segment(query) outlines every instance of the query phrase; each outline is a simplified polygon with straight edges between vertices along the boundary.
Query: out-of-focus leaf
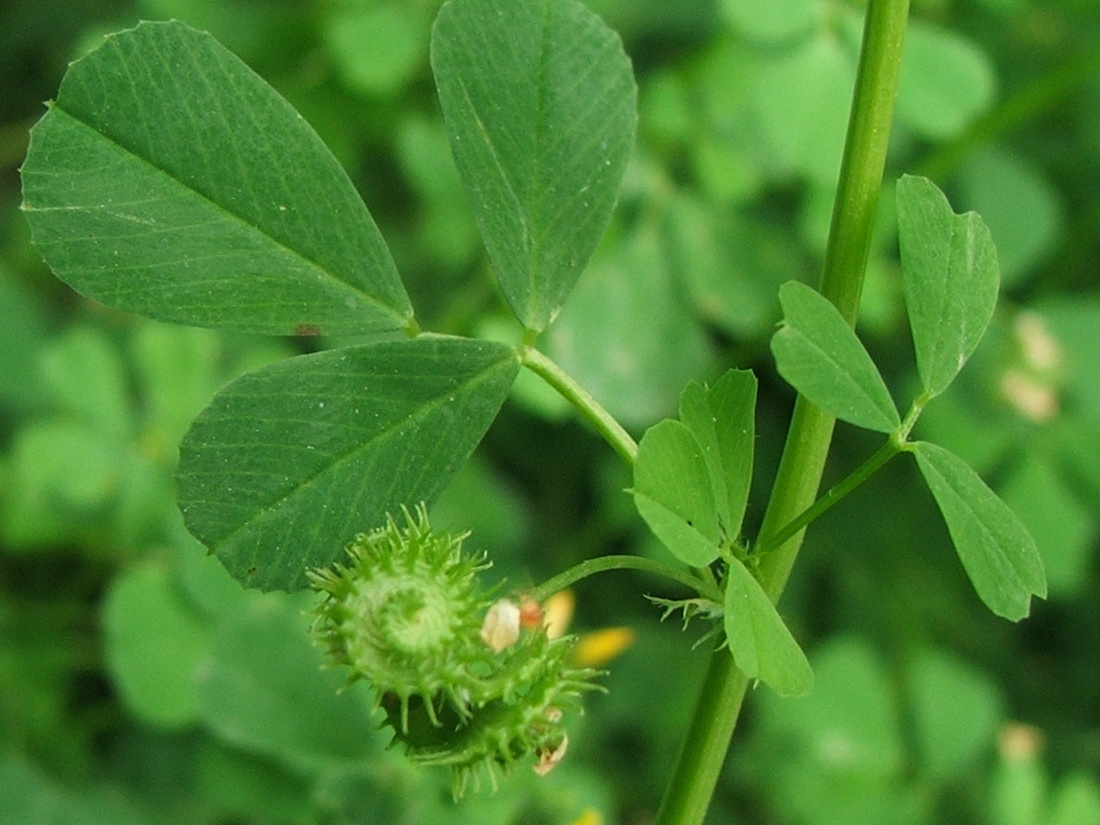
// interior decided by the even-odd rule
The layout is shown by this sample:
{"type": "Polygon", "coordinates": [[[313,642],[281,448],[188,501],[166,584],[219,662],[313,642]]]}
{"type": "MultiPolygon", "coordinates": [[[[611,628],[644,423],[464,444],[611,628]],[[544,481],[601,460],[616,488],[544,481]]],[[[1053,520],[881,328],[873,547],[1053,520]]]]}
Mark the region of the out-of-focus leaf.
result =
{"type": "Polygon", "coordinates": [[[149,821],[149,812],[143,809],[126,793],[104,787],[81,788],[64,785],[48,776],[28,761],[12,752],[0,753],[0,787],[5,791],[0,796],[0,823],[39,823],[51,825],[146,825],[149,821]]]}
{"type": "Polygon", "coordinates": [[[784,820],[829,825],[849,825],[853,822],[888,822],[892,825],[921,825],[936,818],[928,809],[926,786],[912,787],[903,780],[906,757],[895,700],[895,686],[888,668],[864,639],[841,635],[829,639],[811,655],[815,678],[812,693],[797,702],[764,694],[758,697],[759,711],[750,740],[756,739],[745,758],[753,762],[752,771],[784,820]]]}
{"type": "Polygon", "coordinates": [[[994,682],[972,666],[940,651],[925,651],[913,659],[908,682],[913,714],[914,728],[921,755],[921,768],[938,777],[946,778],[965,774],[990,748],[1004,719],[1004,701],[994,682]]]}
{"type": "Polygon", "coordinates": [[[394,3],[383,2],[364,5],[339,6],[326,17],[323,32],[324,43],[340,74],[350,89],[368,96],[386,96],[396,94],[411,81],[427,55],[427,41],[424,35],[425,27],[413,8],[407,8],[394,3]]]}
{"type": "Polygon", "coordinates": [[[276,593],[253,601],[241,614],[220,623],[207,657],[199,663],[196,677],[199,718],[225,741],[244,749],[261,753],[296,768],[358,763],[381,750],[385,742],[371,713],[372,700],[364,682],[343,689],[347,675],[323,668],[320,653],[307,636],[309,621],[302,616],[303,603],[276,593]]]}
{"type": "Polygon", "coordinates": [[[1044,450],[1037,448],[1026,451],[1000,487],[1005,503],[1015,512],[1034,538],[1042,558],[1051,596],[1073,596],[1086,586],[1098,527],[1097,514],[1080,503],[1078,488],[1060,473],[1044,450]]]}
{"type": "Polygon", "coordinates": [[[41,375],[37,369],[36,358],[44,343],[47,326],[44,305],[13,276],[12,272],[0,263],[0,412],[12,411],[27,412],[43,404],[45,394],[41,375]]]}
{"type": "Polygon", "coordinates": [[[173,577],[166,568],[151,563],[128,570],[114,581],[103,607],[107,665],[122,696],[133,713],[151,725],[168,728],[183,727],[195,721],[197,708],[193,676],[198,659],[205,653],[209,640],[209,630],[199,615],[183,600],[173,577]]]}
{"type": "Polygon", "coordinates": [[[855,57],[833,31],[823,29],[793,47],[785,49],[761,63],[752,82],[752,105],[762,127],[762,137],[780,169],[792,170],[818,182],[834,186],[842,152],[855,74],[855,57]]]}
{"type": "Polygon", "coordinates": [[[686,195],[671,204],[666,232],[671,271],[687,285],[693,306],[701,319],[739,338],[758,339],[770,334],[779,318],[775,297],[778,286],[807,269],[807,264],[796,244],[792,244],[789,234],[779,231],[775,225],[746,214],[719,211],[686,195]]]}
{"type": "Polygon", "coordinates": [[[87,541],[89,528],[94,530],[105,518],[104,510],[117,493],[121,473],[128,463],[127,457],[119,455],[122,445],[79,423],[62,420],[35,422],[21,429],[13,442],[7,468],[7,491],[0,503],[0,532],[10,547],[33,547],[80,538],[87,541]]]}
{"type": "Polygon", "coordinates": [[[1047,825],[1100,825],[1100,784],[1094,776],[1082,770],[1077,770],[1061,781],[1050,799],[1047,825]]]}
{"type": "Polygon", "coordinates": [[[42,350],[39,357],[42,380],[50,390],[54,403],[70,416],[107,437],[124,438],[131,434],[133,427],[130,396],[124,362],[117,348],[112,345],[102,330],[90,325],[74,325],[42,350]]]}
{"type": "Polygon", "coordinates": [[[598,256],[578,286],[575,295],[547,335],[547,353],[601,402],[624,426],[644,428],[664,416],[674,414],[681,389],[687,381],[713,374],[713,359],[706,335],[683,304],[666,262],[658,228],[646,223],[598,256]]]}
{"type": "Polygon", "coordinates": [[[811,31],[822,22],[826,13],[826,4],[818,0],[772,0],[768,2],[758,3],[739,0],[722,0],[720,7],[723,14],[736,29],[753,39],[763,41],[785,41],[811,31]]]}
{"type": "Polygon", "coordinates": [[[900,72],[896,107],[898,120],[923,137],[942,140],[956,136],[993,102],[996,86],[995,70],[989,59],[974,43],[955,33],[919,20],[913,20],[906,30],[904,52],[900,72]]]}
{"type": "Polygon", "coordinates": [[[1036,825],[1047,822],[1044,809],[1048,786],[1048,779],[1040,756],[1041,743],[1038,731],[1020,725],[1009,728],[1003,735],[999,762],[995,767],[991,778],[990,821],[995,825],[1036,825]]]}
{"type": "Polygon", "coordinates": [[[1002,283],[1008,287],[1019,283],[1034,273],[1061,240],[1065,229],[1065,212],[1058,192],[1040,169],[1020,156],[989,148],[968,159],[952,179],[960,202],[981,215],[995,241],[1002,283]]]}

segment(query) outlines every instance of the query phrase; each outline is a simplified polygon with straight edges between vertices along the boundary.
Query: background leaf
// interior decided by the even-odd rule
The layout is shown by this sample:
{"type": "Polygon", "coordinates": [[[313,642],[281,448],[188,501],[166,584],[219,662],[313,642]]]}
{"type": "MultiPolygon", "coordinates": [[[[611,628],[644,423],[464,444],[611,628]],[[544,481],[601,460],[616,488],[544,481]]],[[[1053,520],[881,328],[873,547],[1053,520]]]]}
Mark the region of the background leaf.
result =
{"type": "Polygon", "coordinates": [[[916,442],[913,451],[919,467],[943,515],[961,561],[980,598],[996,614],[1015,621],[1028,616],[1031,595],[1046,596],[1046,583],[1041,559],[1033,539],[1017,517],[966,463],[948,451],[928,442],[916,442]]]}
{"type": "Polygon", "coordinates": [[[72,65],[48,114],[35,126],[23,172],[25,212],[39,251],[57,275],[82,293],[114,307],[180,323],[285,335],[304,332],[337,334],[403,328],[413,312],[384,241],[344,171],[298,113],[248,67],[208,35],[176,22],[144,24],[106,39],[101,47],[72,65]]]}
{"type": "Polygon", "coordinates": [[[750,571],[735,559],[729,566],[726,588],[724,616],[724,627],[730,651],[737,665],[747,676],[764,682],[782,696],[798,696],[809,692],[813,684],[813,673],[806,657],[765,592],[750,571]]]}
{"type": "Polygon", "coordinates": [[[718,521],[707,464],[699,443],[687,426],[678,421],[666,419],[648,429],[640,442],[634,469],[634,499],[639,512],[653,532],[680,561],[692,566],[707,565],[718,556],[718,521]]]}
{"type": "Polygon", "coordinates": [[[455,159],[501,287],[510,305],[527,328],[539,331],[549,324],[571,291],[607,225],[633,143],[636,93],[630,65],[617,35],[577,0],[453,0],[442,7],[432,34],[432,64],[455,159]]]}
{"type": "Polygon", "coordinates": [[[691,381],[683,391],[680,403],[680,419],[691,431],[701,448],[719,520],[726,537],[734,542],[738,540],[752,478],[755,431],[754,419],[757,382],[752,371],[729,370],[710,388],[691,381]]]}
{"type": "Polygon", "coordinates": [[[853,330],[829,301],[807,285],[791,281],[780,287],[780,301],[784,311],[784,323],[772,338],[771,346],[779,372],[791,385],[815,404],[836,417],[861,427],[888,433],[900,424],[899,415],[881,375],[853,330]]]}
{"type": "Polygon", "coordinates": [[[332,563],[355,534],[376,527],[387,513],[435,496],[468,457],[496,415],[519,369],[513,350],[503,345],[463,338],[423,337],[414,340],[357,346],[289,359],[246,375],[226,386],[193,424],[180,447],[179,503],[189,529],[218,555],[229,571],[246,586],[268,589],[295,589],[306,586],[305,569],[332,563]]]}
{"type": "Polygon", "coordinates": [[[683,300],[683,296],[662,245],[659,229],[654,220],[644,220],[597,253],[569,302],[545,337],[546,353],[577,380],[628,429],[642,431],[662,418],[674,415],[684,384],[691,379],[703,380],[720,370],[706,335],[683,300]]]}
{"type": "Polygon", "coordinates": [[[300,768],[359,763],[382,749],[384,740],[371,713],[372,697],[365,683],[348,686],[346,673],[324,668],[320,650],[311,644],[307,633],[308,621],[302,614],[308,603],[271,594],[257,599],[220,626],[207,656],[198,665],[196,677],[199,714],[203,722],[228,742],[300,768]]]}
{"type": "Polygon", "coordinates": [[[896,194],[899,241],[906,300],[913,336],[918,368],[925,391],[936,396],[949,385],[979,343],[991,318],[996,302],[999,278],[995,247],[989,232],[980,216],[972,212],[956,216],[945,197],[930,180],[906,175],[898,181],[896,194]]]}
{"type": "Polygon", "coordinates": [[[993,237],[1002,289],[1012,288],[1034,275],[1066,241],[1064,195],[1035,165],[1016,152],[1005,149],[986,148],[969,156],[952,177],[952,191],[957,193],[957,202],[978,213],[993,237]]]}
{"type": "Polygon", "coordinates": [[[135,714],[154,726],[165,728],[182,728],[195,722],[197,710],[196,694],[191,676],[196,664],[209,646],[209,631],[199,615],[187,602],[167,568],[161,565],[147,564],[128,571],[114,582],[104,606],[103,619],[106,637],[106,658],[116,685],[135,714]]]}
{"type": "Polygon", "coordinates": [[[957,136],[994,102],[997,84],[993,67],[984,52],[967,39],[954,32],[915,18],[907,29],[904,56],[900,70],[897,104],[897,119],[923,138],[945,139],[957,136]]]}
{"type": "Polygon", "coordinates": [[[930,648],[917,653],[910,664],[909,697],[912,704],[912,728],[926,769],[939,776],[958,776],[965,773],[987,755],[989,746],[1005,722],[1005,708],[996,683],[980,670],[946,652],[930,648]]]}

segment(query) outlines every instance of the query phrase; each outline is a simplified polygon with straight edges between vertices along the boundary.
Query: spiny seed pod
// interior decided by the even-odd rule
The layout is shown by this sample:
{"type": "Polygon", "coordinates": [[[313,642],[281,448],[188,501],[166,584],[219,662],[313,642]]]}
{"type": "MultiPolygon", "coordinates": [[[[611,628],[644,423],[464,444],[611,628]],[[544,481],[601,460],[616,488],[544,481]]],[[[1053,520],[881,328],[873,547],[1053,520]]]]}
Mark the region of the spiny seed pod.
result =
{"type": "Polygon", "coordinates": [[[521,758],[534,756],[536,773],[548,773],[564,756],[567,739],[562,723],[564,709],[577,708],[580,693],[597,687],[589,682],[598,672],[568,666],[574,638],[549,639],[542,625],[523,620],[521,607],[509,599],[492,600],[478,584],[476,574],[490,566],[483,557],[470,557],[462,552],[463,535],[432,533],[424,506],[406,513],[403,527],[390,517],[382,528],[357,537],[348,547],[348,560],[329,569],[309,573],[314,586],[326,596],[315,610],[314,636],[335,662],[349,666],[351,679],[364,678],[372,684],[396,738],[415,761],[452,766],[456,798],[485,771],[495,786],[497,768],[508,769],[521,758]]]}
{"type": "Polygon", "coordinates": [[[348,546],[349,561],[330,570],[312,571],[309,575],[315,587],[328,595],[316,611],[315,635],[336,662],[350,665],[352,679],[365,678],[383,695],[394,694],[400,702],[402,727],[406,728],[410,696],[420,696],[433,723],[440,694],[447,694],[459,712],[465,714],[466,698],[477,683],[476,671],[488,667],[489,656],[482,647],[466,640],[479,629],[488,601],[475,590],[475,575],[488,566],[483,559],[464,557],[460,546],[465,537],[431,533],[425,508],[420,507],[414,516],[406,511],[406,527],[399,527],[391,516],[382,528],[359,536],[348,546]]]}

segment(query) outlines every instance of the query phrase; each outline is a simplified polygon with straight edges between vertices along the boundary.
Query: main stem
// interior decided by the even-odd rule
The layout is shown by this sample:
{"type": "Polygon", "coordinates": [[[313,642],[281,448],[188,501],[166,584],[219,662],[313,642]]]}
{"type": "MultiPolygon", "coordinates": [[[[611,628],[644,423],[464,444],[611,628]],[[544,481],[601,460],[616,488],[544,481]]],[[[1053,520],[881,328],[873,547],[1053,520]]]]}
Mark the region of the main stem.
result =
{"type": "MultiPolygon", "coordinates": [[[[887,149],[910,0],[869,0],[856,84],[820,288],[852,325],[857,314],[887,149]]],[[[714,648],[696,707],[656,821],[658,825],[698,825],[702,823],[715,789],[747,687],[747,677],[735,667],[727,649],[714,648]]],[[[796,403],[782,457],[758,540],[762,545],[815,501],[836,420],[800,397],[796,403]]],[[[760,561],[761,583],[773,601],[777,601],[785,586],[805,533],[801,530],[760,561]]]]}

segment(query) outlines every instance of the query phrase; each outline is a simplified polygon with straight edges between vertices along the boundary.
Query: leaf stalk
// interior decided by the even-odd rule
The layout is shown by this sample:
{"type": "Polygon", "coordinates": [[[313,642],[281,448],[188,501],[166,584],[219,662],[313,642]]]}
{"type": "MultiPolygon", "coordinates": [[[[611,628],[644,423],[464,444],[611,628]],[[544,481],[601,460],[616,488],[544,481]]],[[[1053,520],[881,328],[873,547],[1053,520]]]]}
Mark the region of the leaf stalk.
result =
{"type": "Polygon", "coordinates": [[[638,449],[637,443],[615,418],[589,393],[564,370],[548,357],[532,346],[524,345],[517,351],[522,365],[538,375],[570,402],[623,459],[629,467],[633,469],[638,449]]]}
{"type": "Polygon", "coordinates": [[[696,592],[702,597],[721,603],[723,597],[721,590],[713,580],[708,581],[694,575],[689,571],[671,566],[645,557],[630,555],[606,555],[585,560],[543,582],[530,592],[531,598],[539,602],[589,576],[605,571],[631,569],[663,577],[676,582],[696,592]]]}

